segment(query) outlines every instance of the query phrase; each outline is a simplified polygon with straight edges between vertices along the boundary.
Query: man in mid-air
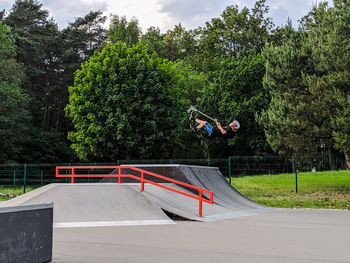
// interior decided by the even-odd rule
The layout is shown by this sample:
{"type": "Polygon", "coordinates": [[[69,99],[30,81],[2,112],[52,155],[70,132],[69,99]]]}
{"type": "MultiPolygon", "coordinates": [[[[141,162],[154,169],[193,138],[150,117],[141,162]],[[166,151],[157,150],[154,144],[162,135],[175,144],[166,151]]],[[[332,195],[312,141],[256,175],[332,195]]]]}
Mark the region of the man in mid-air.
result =
{"type": "Polygon", "coordinates": [[[204,127],[204,128],[208,133],[210,136],[217,137],[228,137],[234,135],[234,134],[240,127],[239,121],[235,120],[233,121],[226,126],[222,127],[220,123],[215,118],[214,120],[216,124],[216,127],[214,127],[206,121],[198,119],[194,117],[194,111],[192,111],[190,116],[190,120],[194,122],[190,124],[190,128],[194,131],[197,131],[204,127]],[[197,126],[194,124],[198,124],[197,126]]]}

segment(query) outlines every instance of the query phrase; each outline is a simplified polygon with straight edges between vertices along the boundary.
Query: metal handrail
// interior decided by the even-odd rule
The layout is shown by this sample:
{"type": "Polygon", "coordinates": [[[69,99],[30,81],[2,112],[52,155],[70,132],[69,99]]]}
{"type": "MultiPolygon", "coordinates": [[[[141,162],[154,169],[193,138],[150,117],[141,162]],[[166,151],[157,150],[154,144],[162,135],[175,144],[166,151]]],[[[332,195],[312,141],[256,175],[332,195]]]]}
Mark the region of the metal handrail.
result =
{"type": "Polygon", "coordinates": [[[141,181],[141,191],[144,192],[144,183],[148,183],[189,197],[199,200],[199,217],[202,217],[202,203],[205,202],[213,205],[213,192],[206,189],[201,188],[176,180],[151,172],[131,166],[56,166],[56,177],[71,177],[71,183],[74,183],[74,179],[77,177],[118,177],[118,184],[122,183],[121,177],[129,177],[141,181]],[[191,194],[163,185],[157,183],[144,178],[144,175],[148,175],[167,181],[197,190],[199,192],[198,195],[199,196],[191,194]],[[118,170],[118,174],[76,174],[76,170],[83,170],[86,169],[114,169],[118,170]],[[141,173],[141,178],[130,174],[123,174],[123,169],[130,169],[141,173]],[[60,170],[69,170],[72,172],[69,174],[60,174],[60,170]],[[203,197],[203,192],[209,194],[209,200],[203,197]]]}

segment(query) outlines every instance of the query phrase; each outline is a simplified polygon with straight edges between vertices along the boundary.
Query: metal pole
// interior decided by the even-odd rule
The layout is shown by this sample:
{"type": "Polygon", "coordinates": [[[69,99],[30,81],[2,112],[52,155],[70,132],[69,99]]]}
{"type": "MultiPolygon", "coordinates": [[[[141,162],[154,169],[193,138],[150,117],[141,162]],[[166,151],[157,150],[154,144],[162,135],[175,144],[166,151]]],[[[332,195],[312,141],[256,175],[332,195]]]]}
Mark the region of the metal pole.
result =
{"type": "Polygon", "coordinates": [[[24,176],[23,189],[23,193],[27,192],[26,191],[26,170],[27,166],[28,165],[24,164],[24,176]]]}
{"type": "Polygon", "coordinates": [[[231,186],[231,157],[230,155],[228,160],[229,172],[229,183],[231,186]]]}
{"type": "MultiPolygon", "coordinates": [[[[68,177],[65,177],[66,183],[68,183],[68,177]]],[[[71,163],[69,163],[68,166],[71,166],[71,163]]],[[[66,173],[67,175],[67,171],[66,169],[66,173]]]]}
{"type": "Polygon", "coordinates": [[[16,186],[16,171],[14,169],[14,178],[13,185],[16,186]]]}
{"type": "Polygon", "coordinates": [[[144,172],[141,172],[141,190],[143,193],[144,189],[144,172]]]}
{"type": "Polygon", "coordinates": [[[74,184],[75,180],[75,168],[72,168],[71,171],[71,184],[74,184]]]}
{"type": "Polygon", "coordinates": [[[297,157],[295,152],[294,154],[294,165],[295,179],[296,189],[296,193],[298,193],[298,172],[297,161],[297,157]]]}
{"type": "Polygon", "coordinates": [[[214,121],[215,123],[215,119],[209,116],[202,112],[197,110],[197,112],[206,117],[207,118],[208,118],[214,121]]]}
{"type": "Polygon", "coordinates": [[[43,171],[41,171],[41,185],[43,185],[43,171]]]}
{"type": "Polygon", "coordinates": [[[215,123],[215,119],[213,119],[213,118],[198,110],[192,106],[191,105],[189,112],[192,111],[198,112],[200,114],[206,117],[207,118],[208,118],[214,121],[215,123]]]}
{"type": "Polygon", "coordinates": [[[199,194],[199,217],[202,217],[202,192],[200,189],[199,194]]]}

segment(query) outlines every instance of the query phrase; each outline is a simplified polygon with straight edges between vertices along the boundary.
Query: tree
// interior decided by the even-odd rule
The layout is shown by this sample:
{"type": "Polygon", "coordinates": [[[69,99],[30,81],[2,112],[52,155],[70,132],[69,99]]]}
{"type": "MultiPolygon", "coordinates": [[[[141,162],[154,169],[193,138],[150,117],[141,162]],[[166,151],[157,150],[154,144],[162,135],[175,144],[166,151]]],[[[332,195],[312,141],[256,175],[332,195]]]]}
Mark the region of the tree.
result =
{"type": "Polygon", "coordinates": [[[272,151],[267,143],[263,130],[258,123],[255,116],[268,107],[269,99],[268,95],[264,90],[261,83],[262,78],[265,73],[265,62],[260,54],[256,54],[252,49],[248,57],[241,55],[235,57],[223,59],[221,62],[220,69],[214,72],[214,76],[213,84],[202,90],[199,102],[202,109],[219,119],[222,124],[227,124],[236,119],[241,122],[241,128],[234,137],[227,142],[226,140],[213,140],[207,141],[207,155],[213,158],[225,158],[230,155],[243,155],[266,154],[272,151]]]}
{"type": "MultiPolygon", "coordinates": [[[[74,62],[79,65],[79,66],[75,66],[73,72],[78,68],[82,62],[87,60],[93,55],[94,51],[102,49],[105,42],[107,38],[105,29],[102,27],[108,17],[101,15],[104,14],[100,11],[91,11],[83,17],[76,18],[74,22],[70,23],[63,31],[63,37],[65,41],[65,48],[66,52],[73,52],[76,58],[74,62]]],[[[69,57],[69,53],[65,55],[69,57]]]]}
{"type": "Polygon", "coordinates": [[[346,163],[348,168],[350,168],[350,147],[349,143],[350,139],[350,96],[344,97],[338,93],[336,99],[336,100],[339,105],[339,107],[336,112],[334,117],[332,119],[333,134],[335,142],[335,148],[339,150],[344,152],[345,158],[346,163]]]}
{"type": "Polygon", "coordinates": [[[164,35],[163,40],[164,54],[165,58],[170,59],[168,60],[174,61],[182,59],[191,55],[194,55],[197,50],[197,43],[195,37],[194,31],[190,30],[188,31],[180,24],[175,26],[173,30],[168,30],[166,34],[164,35]]]}
{"type": "Polygon", "coordinates": [[[61,65],[62,69],[60,72],[61,85],[62,87],[60,91],[57,95],[57,104],[58,102],[57,112],[59,115],[59,121],[60,125],[58,127],[62,126],[61,131],[67,134],[72,127],[70,120],[66,117],[64,109],[68,103],[68,87],[74,84],[74,73],[80,68],[82,63],[86,61],[93,55],[95,51],[101,51],[107,40],[106,31],[103,27],[107,17],[100,11],[91,11],[83,17],[76,18],[74,22],[70,23],[66,28],[62,30],[62,36],[63,40],[62,49],[63,49],[61,65]]]}
{"type": "MultiPolygon", "coordinates": [[[[56,153],[58,156],[61,151],[67,153],[66,149],[68,148],[67,142],[63,140],[59,147],[51,144],[54,138],[65,138],[58,131],[65,131],[65,123],[61,121],[63,108],[61,98],[66,88],[62,80],[62,74],[63,70],[62,63],[63,42],[61,34],[53,19],[49,19],[49,12],[41,7],[43,6],[37,1],[31,0],[17,0],[14,4],[4,22],[10,27],[15,39],[16,48],[16,60],[24,66],[25,74],[21,86],[24,92],[29,98],[29,110],[31,118],[31,122],[27,124],[28,133],[23,133],[25,140],[20,144],[23,149],[21,153],[21,160],[28,162],[36,162],[40,159],[30,151],[37,150],[36,154],[41,155],[40,161],[56,159],[54,157],[46,155],[45,149],[51,149],[55,148],[51,153],[56,153]]],[[[67,154],[65,158],[72,158],[67,154]]]]}
{"type": "Polygon", "coordinates": [[[347,1],[335,1],[335,8],[328,8],[328,3],[322,3],[316,6],[312,10],[303,20],[298,32],[291,33],[290,25],[286,25],[286,37],[282,45],[270,44],[264,51],[264,55],[267,61],[266,74],[264,78],[264,86],[271,96],[271,101],[269,109],[263,113],[262,118],[267,139],[273,149],[280,153],[289,153],[293,152],[304,153],[313,152],[319,150],[332,150],[334,146],[343,151],[348,160],[349,146],[348,142],[349,126],[348,100],[349,92],[349,32],[348,20],[349,8],[347,1]]]}
{"type": "Polygon", "coordinates": [[[141,43],[146,46],[149,53],[151,55],[155,52],[157,53],[159,57],[164,58],[165,58],[165,48],[163,44],[163,41],[164,35],[160,33],[160,29],[157,27],[158,28],[153,27],[149,27],[151,28],[148,28],[146,33],[141,36],[141,43]]]}
{"type": "Polygon", "coordinates": [[[56,107],[49,107],[55,102],[54,93],[60,88],[57,77],[58,67],[57,63],[60,59],[61,50],[60,47],[61,41],[60,34],[56,25],[53,20],[48,19],[49,14],[47,10],[42,9],[42,5],[33,0],[17,0],[14,4],[4,22],[11,28],[16,41],[17,51],[16,59],[25,66],[26,77],[22,85],[23,89],[30,95],[32,101],[31,106],[31,112],[34,122],[43,128],[48,129],[55,126],[56,120],[48,118],[49,114],[48,109],[56,107]]]}
{"type": "Polygon", "coordinates": [[[132,18],[129,23],[124,15],[122,18],[117,15],[112,15],[110,24],[109,29],[107,32],[108,39],[113,43],[115,43],[119,41],[126,43],[127,47],[131,47],[135,45],[139,42],[141,34],[142,34],[140,27],[139,29],[138,21],[136,18],[132,18]]]}
{"type": "Polygon", "coordinates": [[[178,75],[172,63],[163,60],[154,55],[150,57],[145,47],[139,44],[129,49],[125,43],[118,42],[114,44],[108,44],[101,52],[97,53],[82,65],[82,69],[77,71],[74,83],[69,89],[70,94],[67,112],[71,118],[76,131],[69,133],[69,139],[73,142],[72,146],[80,158],[87,160],[105,160],[114,161],[118,159],[143,158],[172,158],[176,148],[180,145],[179,136],[179,124],[183,115],[183,108],[180,93],[176,86],[178,75]]]}
{"type": "Polygon", "coordinates": [[[266,0],[258,0],[255,5],[251,10],[245,7],[240,11],[237,5],[228,6],[223,12],[219,18],[213,18],[210,22],[206,22],[206,26],[198,31],[200,40],[198,45],[200,52],[199,57],[195,61],[202,61],[201,68],[203,71],[208,72],[215,71],[220,64],[217,60],[221,60],[221,57],[234,57],[240,54],[245,55],[249,54],[250,50],[254,48],[258,54],[270,37],[269,33],[274,26],[270,17],[265,17],[268,13],[269,9],[265,4],[266,0]]]}
{"type": "Polygon", "coordinates": [[[344,152],[348,167],[350,168],[350,142],[349,138],[350,130],[350,116],[349,112],[350,104],[350,30],[349,22],[350,14],[350,2],[345,0],[334,0],[334,7],[329,8],[326,2],[314,7],[312,11],[304,18],[303,25],[309,34],[306,44],[312,46],[312,56],[316,73],[306,78],[307,82],[310,88],[311,93],[319,103],[322,108],[324,113],[328,113],[330,117],[326,122],[331,122],[332,125],[325,124],[333,138],[334,147],[343,152],[344,152]]]}
{"type": "Polygon", "coordinates": [[[319,114],[322,109],[317,110],[317,106],[312,109],[310,106],[314,100],[310,93],[307,85],[303,79],[305,75],[310,75],[314,73],[311,56],[311,47],[303,45],[306,37],[302,31],[298,32],[293,30],[289,24],[285,28],[286,33],[282,46],[277,46],[272,43],[265,48],[263,54],[266,60],[266,74],[263,80],[264,87],[271,97],[271,101],[268,110],[264,111],[260,120],[263,125],[268,142],[274,151],[280,154],[303,153],[316,151],[321,144],[329,144],[329,137],[318,128],[324,121],[319,114]],[[314,134],[316,130],[319,134],[314,134]]]}
{"type": "Polygon", "coordinates": [[[0,21],[3,21],[5,16],[5,9],[1,11],[0,12],[0,21]]]}
{"type": "Polygon", "coordinates": [[[11,33],[9,28],[0,21],[0,93],[0,163],[20,161],[21,157],[21,153],[23,149],[23,144],[26,140],[25,136],[28,130],[27,124],[30,119],[30,116],[27,108],[28,106],[28,96],[25,95],[21,89],[21,83],[24,77],[24,72],[22,67],[18,64],[14,58],[16,54],[15,51],[15,41],[11,33]]]}
{"type": "MultiPolygon", "coordinates": [[[[198,101],[203,95],[202,91],[207,89],[210,84],[208,80],[208,76],[203,72],[199,73],[195,69],[185,62],[180,60],[174,64],[176,70],[179,75],[179,80],[176,84],[178,87],[178,89],[181,93],[181,97],[183,101],[182,105],[185,105],[183,111],[189,108],[190,105],[197,105],[198,101]]],[[[176,154],[180,158],[187,158],[191,159],[200,158],[204,158],[206,152],[199,146],[202,142],[201,138],[198,134],[193,132],[189,127],[189,123],[188,116],[185,117],[178,126],[182,128],[181,132],[180,140],[185,147],[178,147],[176,154]]]]}

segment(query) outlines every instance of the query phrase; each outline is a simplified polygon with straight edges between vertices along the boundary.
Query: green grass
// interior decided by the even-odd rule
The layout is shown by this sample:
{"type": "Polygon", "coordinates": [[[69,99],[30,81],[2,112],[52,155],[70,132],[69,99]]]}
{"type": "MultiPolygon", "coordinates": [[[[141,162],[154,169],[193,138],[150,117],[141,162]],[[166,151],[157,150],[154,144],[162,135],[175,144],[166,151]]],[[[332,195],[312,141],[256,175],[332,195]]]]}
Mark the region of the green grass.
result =
{"type": "MultiPolygon", "coordinates": [[[[14,186],[0,185],[0,193],[13,195],[17,196],[23,194],[23,186],[14,186]]],[[[28,192],[37,188],[41,186],[26,186],[26,192],[28,192]]],[[[5,201],[11,199],[10,197],[4,197],[0,196],[0,201],[5,201]]]]}
{"type": "MultiPolygon", "coordinates": [[[[310,208],[343,209],[350,210],[350,170],[345,171],[298,173],[298,193],[296,193],[295,174],[261,175],[263,176],[248,176],[236,178],[232,178],[232,185],[242,193],[251,199],[267,206],[285,208],[310,208]]],[[[0,193],[16,195],[24,194],[22,186],[15,187],[11,186],[0,186],[0,193]]],[[[26,186],[26,192],[28,192],[41,186],[26,186]]],[[[10,197],[0,197],[0,201],[4,201],[10,199],[10,197]]]]}
{"type": "Polygon", "coordinates": [[[298,174],[298,194],[296,191],[295,174],[289,174],[268,175],[256,176],[248,176],[236,178],[232,178],[232,185],[242,193],[251,199],[262,204],[273,207],[288,208],[315,208],[338,209],[345,209],[350,210],[350,170],[345,171],[311,172],[298,174]]]}

